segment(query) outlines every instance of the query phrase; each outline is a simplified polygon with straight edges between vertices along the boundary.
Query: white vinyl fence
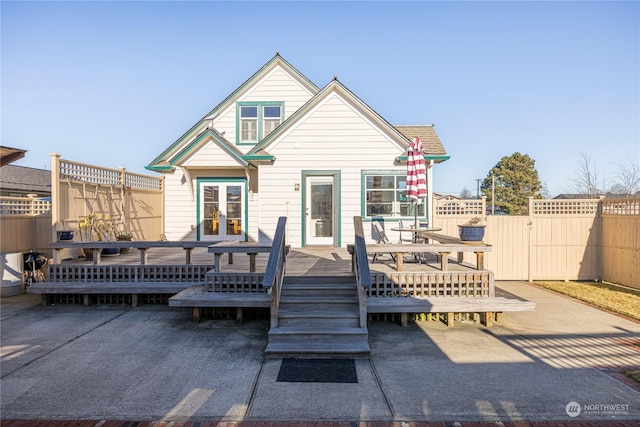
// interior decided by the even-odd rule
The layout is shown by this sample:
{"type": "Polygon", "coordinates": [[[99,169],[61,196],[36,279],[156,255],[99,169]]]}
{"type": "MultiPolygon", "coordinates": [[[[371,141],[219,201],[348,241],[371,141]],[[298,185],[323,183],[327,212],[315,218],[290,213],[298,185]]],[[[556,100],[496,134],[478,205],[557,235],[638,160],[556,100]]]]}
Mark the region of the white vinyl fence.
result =
{"type": "Polygon", "coordinates": [[[493,246],[492,251],[485,256],[485,267],[494,271],[496,280],[604,280],[640,288],[638,268],[640,261],[638,253],[640,237],[640,199],[582,199],[578,200],[544,199],[530,199],[527,216],[486,215],[485,198],[469,200],[436,200],[434,208],[434,226],[443,228],[442,234],[458,236],[458,226],[475,217],[480,217],[487,223],[484,242],[493,246]]]}

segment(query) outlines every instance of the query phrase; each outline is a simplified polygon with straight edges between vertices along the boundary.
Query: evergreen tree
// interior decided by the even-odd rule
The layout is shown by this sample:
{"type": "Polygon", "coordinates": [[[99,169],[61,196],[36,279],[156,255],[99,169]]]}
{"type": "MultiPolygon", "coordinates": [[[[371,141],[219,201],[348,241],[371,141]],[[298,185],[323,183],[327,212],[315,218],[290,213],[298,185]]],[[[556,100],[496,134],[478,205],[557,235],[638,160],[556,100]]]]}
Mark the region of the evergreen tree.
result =
{"type": "Polygon", "coordinates": [[[483,193],[487,198],[487,203],[490,208],[492,197],[492,176],[495,176],[495,211],[512,215],[518,215],[527,214],[528,204],[528,199],[531,195],[536,198],[541,198],[541,193],[542,186],[535,168],[535,161],[527,155],[516,152],[510,156],[502,158],[489,172],[487,176],[482,183],[481,188],[483,193]]]}

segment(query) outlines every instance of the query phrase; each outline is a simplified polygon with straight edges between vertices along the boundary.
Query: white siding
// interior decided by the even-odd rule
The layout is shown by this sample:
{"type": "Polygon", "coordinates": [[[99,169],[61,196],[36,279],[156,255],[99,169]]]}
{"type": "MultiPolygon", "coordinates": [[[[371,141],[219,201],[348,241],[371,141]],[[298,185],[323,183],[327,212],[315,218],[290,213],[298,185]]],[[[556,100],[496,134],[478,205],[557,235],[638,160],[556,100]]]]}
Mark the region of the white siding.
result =
{"type": "Polygon", "coordinates": [[[353,243],[353,216],[361,214],[361,171],[366,170],[407,170],[404,166],[394,166],[394,159],[402,153],[402,149],[371,122],[364,117],[340,95],[335,92],[305,116],[285,135],[267,149],[276,159],[275,164],[260,167],[260,189],[261,199],[260,214],[261,226],[269,238],[273,235],[278,216],[288,215],[288,231],[287,242],[296,248],[302,245],[301,191],[294,191],[294,183],[302,184],[302,171],[340,171],[340,182],[341,246],[353,243]]]}
{"type": "Polygon", "coordinates": [[[191,226],[196,226],[196,201],[191,199],[191,194],[183,173],[179,169],[172,173],[165,173],[165,235],[167,239],[171,241],[187,239],[188,240],[196,240],[196,231],[191,229],[191,226]]]}
{"type": "MultiPolygon", "coordinates": [[[[190,170],[191,183],[195,200],[192,200],[187,180],[180,168],[173,173],[166,174],[165,187],[166,204],[165,209],[165,234],[168,240],[196,240],[197,232],[197,201],[195,197],[197,190],[197,178],[246,178],[244,170],[190,170]]],[[[258,241],[259,227],[259,194],[249,191],[246,199],[249,215],[247,220],[248,226],[248,240],[253,241],[258,241]]]]}
{"type": "Polygon", "coordinates": [[[182,162],[183,166],[191,168],[192,167],[209,167],[213,166],[220,167],[236,167],[241,166],[236,159],[232,157],[216,143],[209,141],[208,143],[195,152],[191,154],[187,160],[182,162]]]}
{"type": "MultiPolygon", "coordinates": [[[[256,102],[284,102],[284,118],[285,120],[311,98],[314,94],[310,92],[296,79],[282,68],[278,66],[256,83],[235,102],[249,101],[256,102]]],[[[216,118],[213,126],[220,132],[225,131],[224,137],[234,145],[236,141],[236,107],[234,103],[221,113],[220,117],[216,118]]],[[[240,146],[240,149],[246,152],[251,148],[251,146],[240,146]]]]}
{"type": "MultiPolygon", "coordinates": [[[[179,169],[174,172],[166,174],[166,185],[165,202],[166,210],[165,233],[168,240],[189,239],[196,239],[197,200],[192,200],[190,190],[183,173],[179,169]]],[[[283,101],[285,105],[284,113],[286,118],[297,110],[313,96],[296,78],[279,65],[259,80],[235,101],[283,101]]],[[[213,168],[236,167],[240,165],[215,143],[209,142],[183,162],[183,165],[189,168],[213,168]]],[[[224,132],[224,136],[230,143],[235,144],[236,132],[236,110],[234,102],[216,118],[214,125],[217,131],[224,132]]],[[[257,241],[261,232],[259,219],[260,211],[260,197],[256,191],[250,191],[247,198],[249,216],[247,220],[249,239],[257,241]]],[[[196,181],[198,177],[217,178],[225,176],[245,177],[243,170],[208,170],[190,171],[194,198],[196,193],[196,181]]],[[[208,119],[200,128],[192,133],[194,137],[205,127],[211,125],[208,119]]],[[[240,151],[247,152],[253,146],[240,146],[240,151]]],[[[189,145],[193,139],[184,142],[189,145]]],[[[268,230],[272,235],[275,225],[272,230],[268,230]]],[[[258,190],[254,186],[251,190],[258,190]]]]}

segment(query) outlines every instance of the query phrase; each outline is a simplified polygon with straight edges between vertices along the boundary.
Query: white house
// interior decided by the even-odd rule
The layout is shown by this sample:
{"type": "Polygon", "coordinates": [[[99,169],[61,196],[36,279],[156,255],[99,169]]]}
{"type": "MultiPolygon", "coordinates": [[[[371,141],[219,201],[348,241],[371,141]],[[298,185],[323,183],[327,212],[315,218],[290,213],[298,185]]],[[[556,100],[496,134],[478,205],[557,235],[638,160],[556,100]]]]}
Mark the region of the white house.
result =
{"type": "MultiPolygon", "coordinates": [[[[260,69],[148,165],[147,169],[161,172],[165,177],[165,234],[169,240],[233,240],[269,242],[275,230],[278,217],[287,216],[287,243],[293,247],[326,246],[343,247],[354,241],[353,216],[361,216],[364,221],[382,220],[388,229],[401,219],[414,220],[414,211],[406,197],[406,151],[412,137],[420,137],[425,148],[428,189],[432,195],[432,166],[449,158],[434,130],[433,125],[393,126],[335,78],[321,89],[277,54],[260,69]]],[[[418,208],[418,216],[423,220],[430,220],[430,197],[418,208]]]]}

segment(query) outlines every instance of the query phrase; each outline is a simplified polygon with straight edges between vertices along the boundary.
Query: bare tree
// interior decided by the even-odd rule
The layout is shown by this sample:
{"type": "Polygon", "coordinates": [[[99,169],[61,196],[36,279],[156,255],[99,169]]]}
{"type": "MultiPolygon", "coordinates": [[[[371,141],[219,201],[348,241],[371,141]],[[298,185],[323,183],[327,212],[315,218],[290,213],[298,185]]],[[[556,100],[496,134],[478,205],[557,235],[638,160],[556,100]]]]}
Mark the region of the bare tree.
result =
{"type": "Polygon", "coordinates": [[[630,161],[628,166],[622,165],[618,165],[618,170],[616,174],[617,182],[609,189],[609,193],[625,195],[635,195],[640,193],[640,167],[636,164],[630,161]]]}
{"type": "Polygon", "coordinates": [[[472,194],[470,190],[466,187],[464,187],[460,193],[459,197],[462,199],[471,199],[475,198],[472,194]]]}
{"type": "Polygon", "coordinates": [[[542,198],[546,199],[550,199],[551,198],[551,194],[547,185],[545,181],[542,185],[541,192],[542,198]]]}
{"type": "Polygon", "coordinates": [[[599,172],[591,160],[585,153],[581,153],[581,158],[574,178],[573,179],[573,188],[576,193],[587,195],[590,197],[595,198],[600,194],[602,194],[604,185],[600,186],[599,182],[599,172]]]}

